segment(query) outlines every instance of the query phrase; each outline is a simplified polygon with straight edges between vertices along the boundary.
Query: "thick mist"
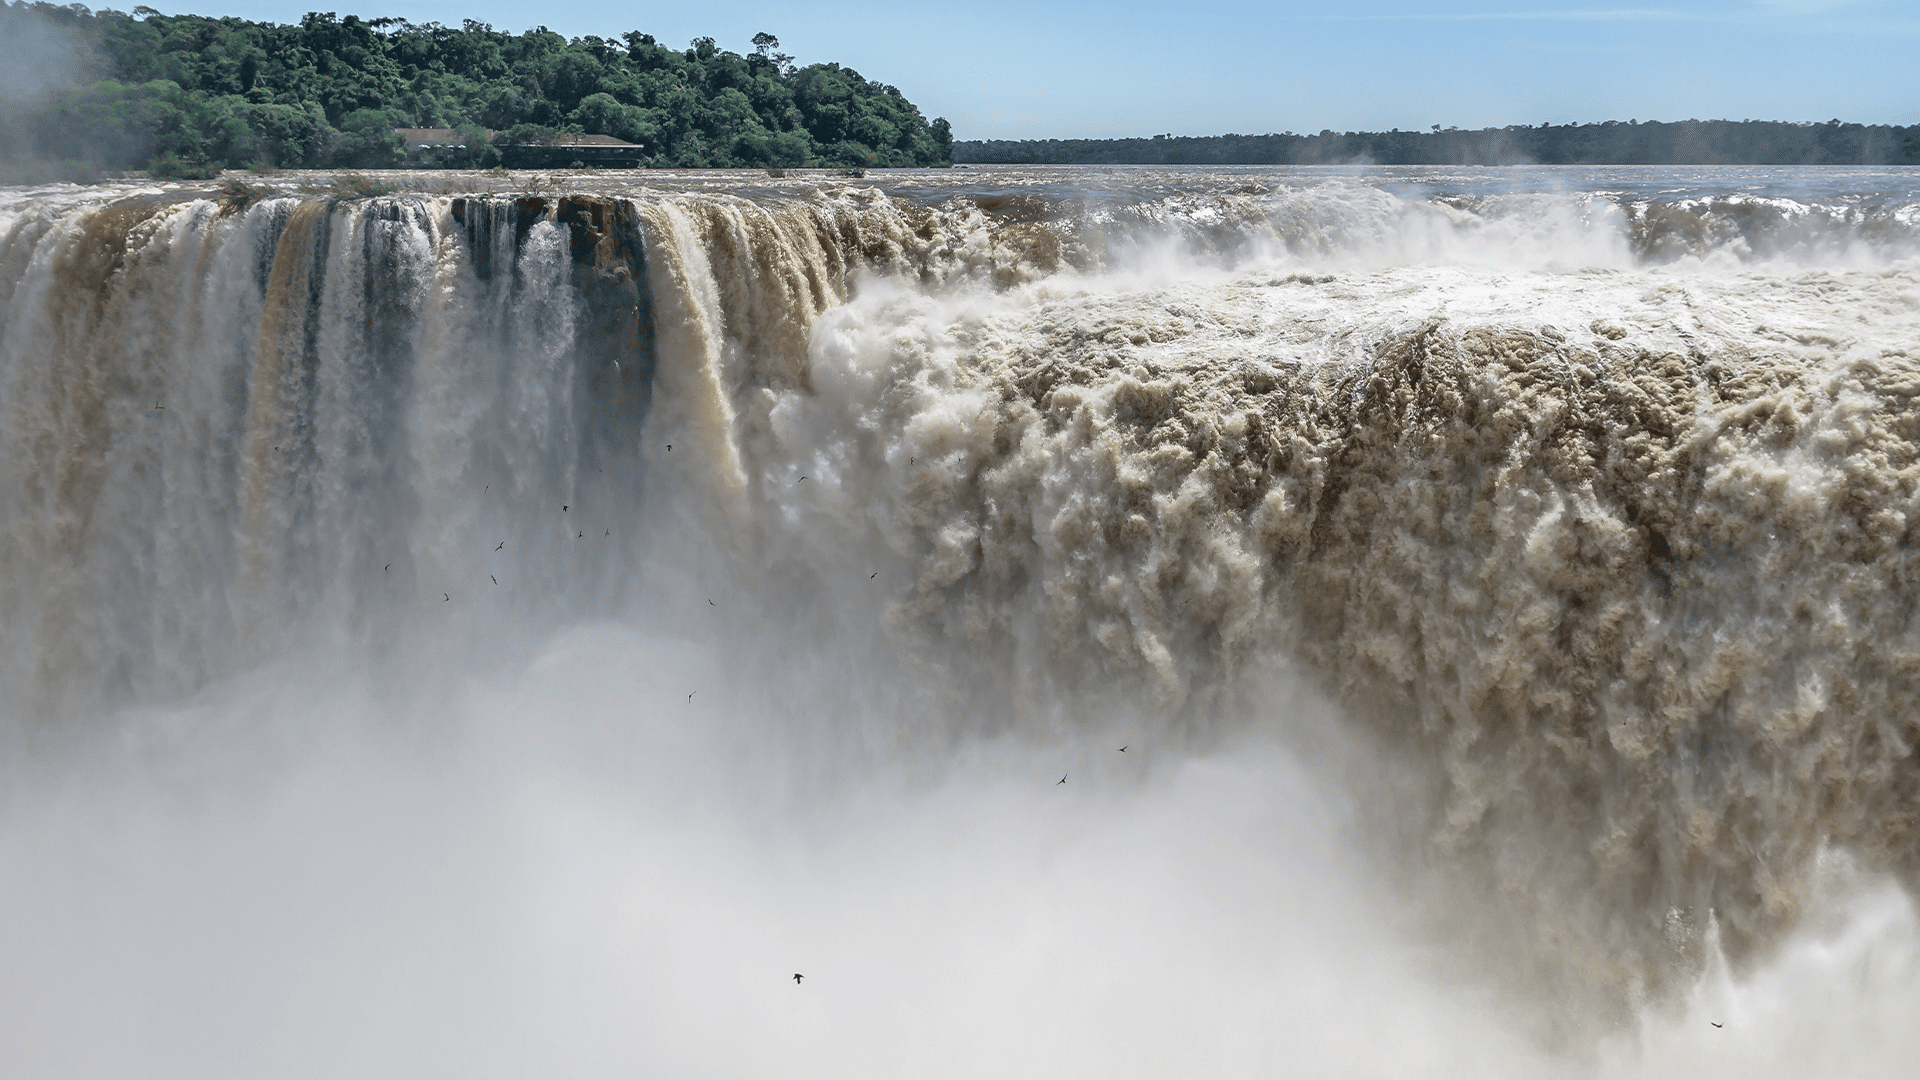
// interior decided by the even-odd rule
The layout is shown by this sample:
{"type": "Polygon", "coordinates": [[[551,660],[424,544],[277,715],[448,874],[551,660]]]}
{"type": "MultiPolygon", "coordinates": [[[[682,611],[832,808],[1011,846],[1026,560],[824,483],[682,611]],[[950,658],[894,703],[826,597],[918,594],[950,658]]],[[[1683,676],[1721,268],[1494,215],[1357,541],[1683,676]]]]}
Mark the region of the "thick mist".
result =
{"type": "Polygon", "coordinates": [[[903,177],[893,190],[694,177],[642,189],[590,178],[564,191],[432,190],[367,200],[285,187],[16,192],[0,205],[0,671],[6,690],[0,853],[0,1070],[19,1076],[822,1075],[1886,1076],[1912,1055],[1920,940],[1911,894],[1912,339],[1920,316],[1903,196],[1835,197],[1815,175],[1798,189],[1653,177],[1511,192],[1457,181],[1199,175],[903,177]]]}
{"type": "MultiPolygon", "coordinates": [[[[1513,1043],[1433,967],[1394,934],[1409,919],[1345,851],[1346,796],[1328,793],[1268,739],[1196,754],[1135,739],[1124,758],[1106,740],[1009,738],[961,748],[901,738],[883,754],[821,748],[813,732],[910,718],[861,715],[829,693],[795,693],[779,659],[600,623],[560,635],[523,671],[446,681],[397,709],[392,696],[276,670],[183,708],[128,718],[109,751],[12,799],[6,832],[9,1073],[75,1075],[468,1075],[793,1072],[810,1075],[1238,1072],[1311,1062],[1340,1073],[1357,1061],[1396,1071],[1433,1062],[1436,1045],[1459,1067],[1484,1053],[1446,1034],[1466,1027],[1503,1046],[1513,1043]],[[1365,1034],[1382,1010],[1400,1015],[1403,1035],[1380,1045],[1365,1034]]],[[[777,634],[766,644],[809,653],[806,634],[777,634]]]]}
{"type": "Polygon", "coordinates": [[[15,184],[70,180],[88,181],[99,176],[99,161],[138,153],[151,144],[152,136],[120,124],[94,132],[89,145],[78,155],[45,153],[45,147],[62,144],[61,129],[72,121],[57,99],[61,93],[105,76],[108,67],[85,35],[22,4],[0,8],[0,182],[15,184]],[[86,160],[60,160],[64,157],[78,157],[86,160]]]}
{"type": "Polygon", "coordinates": [[[0,43],[0,108],[37,103],[51,89],[68,83],[90,72],[92,57],[84,42],[75,35],[29,11],[15,11],[10,7],[4,16],[7,33],[0,43]]]}
{"type": "Polygon", "coordinates": [[[969,743],[895,737],[885,750],[835,747],[818,733],[915,719],[859,713],[843,694],[792,688],[828,628],[797,630],[659,637],[644,627],[686,615],[650,611],[640,623],[591,623],[554,636],[511,670],[373,689],[352,674],[292,664],[219,685],[176,707],[122,712],[79,756],[14,757],[1,829],[4,1070],[14,1076],[468,1076],[788,1073],[803,1076],[1121,1075],[1710,1076],[1894,1075],[1913,1050],[1909,1020],[1920,999],[1920,924],[1904,891],[1843,867],[1775,957],[1735,978],[1716,963],[1683,1000],[1574,1046],[1452,936],[1460,915],[1381,863],[1374,801],[1394,798],[1374,764],[1353,764],[1313,694],[1277,692],[1256,720],[1263,731],[1320,733],[1305,749],[1267,733],[1170,746],[1115,728],[969,743]]]}

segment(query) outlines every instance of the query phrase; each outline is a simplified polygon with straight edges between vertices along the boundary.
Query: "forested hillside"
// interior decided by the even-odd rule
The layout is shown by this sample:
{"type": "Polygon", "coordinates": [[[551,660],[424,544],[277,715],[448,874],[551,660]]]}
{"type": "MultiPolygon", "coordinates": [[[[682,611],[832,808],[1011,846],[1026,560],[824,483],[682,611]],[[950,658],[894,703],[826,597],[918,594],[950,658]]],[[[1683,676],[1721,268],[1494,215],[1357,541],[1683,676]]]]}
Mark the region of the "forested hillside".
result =
{"type": "Polygon", "coordinates": [[[656,166],[902,166],[946,164],[952,140],[946,120],[928,121],[899,90],[832,63],[796,66],[770,34],[759,34],[746,55],[723,50],[709,37],[676,50],[637,30],[617,38],[568,38],[540,27],[518,35],[470,20],[457,27],[311,12],[295,26],[159,12],[143,6],[126,13],[25,2],[0,5],[0,60],[14,58],[15,75],[0,75],[0,151],[14,174],[143,167],[386,167],[401,160],[400,127],[468,129],[471,166],[494,161],[482,129],[501,131],[500,142],[529,142],[562,131],[607,135],[646,146],[644,164],[656,166]]]}
{"type": "Polygon", "coordinates": [[[1603,122],[1599,123],[1417,131],[1292,133],[1195,137],[1160,135],[1147,138],[1091,140],[983,140],[955,144],[955,161],[966,163],[1045,164],[1261,164],[1494,165],[1517,164],[1888,164],[1913,162],[1920,147],[1920,127],[1856,124],[1835,119],[1825,123],[1758,121],[1603,122]]]}

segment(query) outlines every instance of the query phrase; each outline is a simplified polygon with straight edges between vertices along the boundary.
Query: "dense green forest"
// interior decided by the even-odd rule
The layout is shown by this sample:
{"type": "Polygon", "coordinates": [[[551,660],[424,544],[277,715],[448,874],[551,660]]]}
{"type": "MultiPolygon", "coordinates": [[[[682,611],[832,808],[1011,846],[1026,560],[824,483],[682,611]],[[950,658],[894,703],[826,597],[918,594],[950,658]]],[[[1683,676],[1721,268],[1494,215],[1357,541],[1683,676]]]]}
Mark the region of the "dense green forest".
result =
{"type": "Polygon", "coordinates": [[[1573,125],[1521,125],[1473,130],[1435,128],[1425,131],[1295,133],[1093,140],[992,140],[955,143],[954,161],[966,163],[1045,164],[1316,164],[1441,165],[1568,164],[1892,164],[1913,162],[1920,153],[1920,127],[1854,124],[1835,119],[1822,124],[1751,121],[1609,122],[1573,125]]]}
{"type": "Polygon", "coordinates": [[[643,33],[569,39],[541,27],[517,35],[469,20],[458,27],[310,12],[297,26],[159,12],[144,6],[127,13],[21,2],[0,5],[0,77],[0,155],[14,179],[147,167],[190,174],[219,167],[390,167],[402,160],[401,127],[461,129],[471,149],[462,164],[485,167],[499,159],[483,132],[495,129],[498,143],[535,143],[560,131],[606,135],[645,145],[644,164],[655,166],[923,166],[949,163],[952,137],[945,119],[928,121],[899,90],[833,63],[796,66],[771,34],[758,34],[746,56],[720,49],[711,37],[674,49],[643,33]]]}

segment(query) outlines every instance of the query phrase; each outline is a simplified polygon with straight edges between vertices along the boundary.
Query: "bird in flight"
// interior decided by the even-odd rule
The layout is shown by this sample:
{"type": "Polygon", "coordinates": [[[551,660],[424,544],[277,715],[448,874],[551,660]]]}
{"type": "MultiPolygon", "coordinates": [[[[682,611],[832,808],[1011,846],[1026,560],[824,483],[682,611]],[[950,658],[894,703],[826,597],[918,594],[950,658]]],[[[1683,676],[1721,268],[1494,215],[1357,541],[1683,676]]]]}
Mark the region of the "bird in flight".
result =
{"type": "Polygon", "coordinates": [[[877,577],[877,572],[872,573],[874,574],[870,574],[870,581],[877,577]]]}
{"type": "Polygon", "coordinates": [[[1129,746],[1124,746],[1120,748],[1119,747],[1117,752],[1126,752],[1129,746]]]}
{"type": "Polygon", "coordinates": [[[710,598],[709,601],[710,606],[717,606],[710,598]]]}
{"type": "Polygon", "coordinates": [[[565,505],[563,505],[563,512],[567,512],[569,510],[569,506],[565,505]]]}
{"type": "Polygon", "coordinates": [[[490,578],[497,587],[498,581],[497,583],[497,578],[490,574],[490,578]]]}
{"type": "Polygon", "coordinates": [[[672,444],[666,444],[666,448],[669,453],[672,449],[672,444]]]}
{"type": "Polygon", "coordinates": [[[443,592],[443,602],[450,602],[450,595],[443,592]]]}
{"type": "Polygon", "coordinates": [[[154,410],[164,410],[165,406],[157,402],[154,406],[154,410]]]}
{"type": "Polygon", "coordinates": [[[383,573],[390,571],[390,564],[386,564],[383,568],[383,573]]]}
{"type": "Polygon", "coordinates": [[[1711,1026],[1718,1028],[1722,1028],[1723,1024],[1716,1022],[1710,1022],[1711,1026]]]}
{"type": "Polygon", "coordinates": [[[793,976],[793,980],[798,984],[800,984],[804,977],[801,973],[795,973],[793,976]]]}
{"type": "Polygon", "coordinates": [[[496,546],[496,552],[504,549],[504,540],[496,546]]]}
{"type": "Polygon", "coordinates": [[[1067,781],[1067,776],[1063,774],[1063,777],[1057,782],[1056,786],[1064,785],[1067,781]]]}
{"type": "Polygon", "coordinates": [[[692,698],[697,691],[688,694],[688,699],[690,702],[692,698]]]}
{"type": "Polygon", "coordinates": [[[584,532],[578,532],[577,539],[584,538],[584,532]]]}

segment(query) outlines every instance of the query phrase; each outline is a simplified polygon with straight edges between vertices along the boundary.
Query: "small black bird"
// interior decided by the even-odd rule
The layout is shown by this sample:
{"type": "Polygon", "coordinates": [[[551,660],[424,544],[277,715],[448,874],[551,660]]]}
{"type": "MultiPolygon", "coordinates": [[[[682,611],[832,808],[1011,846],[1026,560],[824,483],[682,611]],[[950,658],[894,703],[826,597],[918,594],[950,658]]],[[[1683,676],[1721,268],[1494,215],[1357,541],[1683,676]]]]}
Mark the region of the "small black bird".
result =
{"type": "Polygon", "coordinates": [[[688,694],[688,699],[690,702],[692,698],[697,691],[688,694]]]}
{"type": "Polygon", "coordinates": [[[1124,746],[1120,748],[1119,747],[1117,752],[1126,752],[1129,746],[1124,746]]]}
{"type": "Polygon", "coordinates": [[[710,606],[717,606],[710,598],[709,601],[710,606]]]}
{"type": "Polygon", "coordinates": [[[804,481],[808,478],[805,476],[801,476],[799,479],[800,483],[804,481]]]}
{"type": "Polygon", "coordinates": [[[450,602],[450,595],[443,592],[443,602],[450,602]]]}
{"type": "Polygon", "coordinates": [[[383,573],[390,571],[390,564],[386,564],[383,568],[383,573]]]}
{"type": "Polygon", "coordinates": [[[497,578],[490,574],[490,578],[497,587],[498,581],[497,583],[497,578]]]}
{"type": "Polygon", "coordinates": [[[165,406],[157,402],[156,403],[153,410],[164,410],[165,406]]]}
{"type": "Polygon", "coordinates": [[[490,483],[483,488],[483,493],[487,493],[490,489],[490,483]]]}
{"type": "Polygon", "coordinates": [[[793,980],[798,984],[800,984],[804,977],[801,973],[795,973],[793,976],[793,980]]]}
{"type": "Polygon", "coordinates": [[[1060,781],[1057,782],[1056,786],[1064,785],[1067,781],[1067,776],[1064,774],[1060,781]]]}
{"type": "Polygon", "coordinates": [[[666,448],[669,453],[672,449],[672,444],[666,444],[666,448]]]}
{"type": "Polygon", "coordinates": [[[877,578],[877,572],[872,573],[874,574],[870,574],[870,580],[877,578]]]}
{"type": "Polygon", "coordinates": [[[577,539],[584,538],[584,531],[577,533],[577,539]]]}
{"type": "Polygon", "coordinates": [[[504,549],[504,541],[499,543],[496,547],[496,552],[504,549]]]}
{"type": "Polygon", "coordinates": [[[567,505],[563,505],[563,512],[567,512],[569,508],[567,505]]]}
{"type": "Polygon", "coordinates": [[[1721,1028],[1724,1026],[1718,1022],[1710,1022],[1711,1026],[1717,1028],[1721,1028]]]}

